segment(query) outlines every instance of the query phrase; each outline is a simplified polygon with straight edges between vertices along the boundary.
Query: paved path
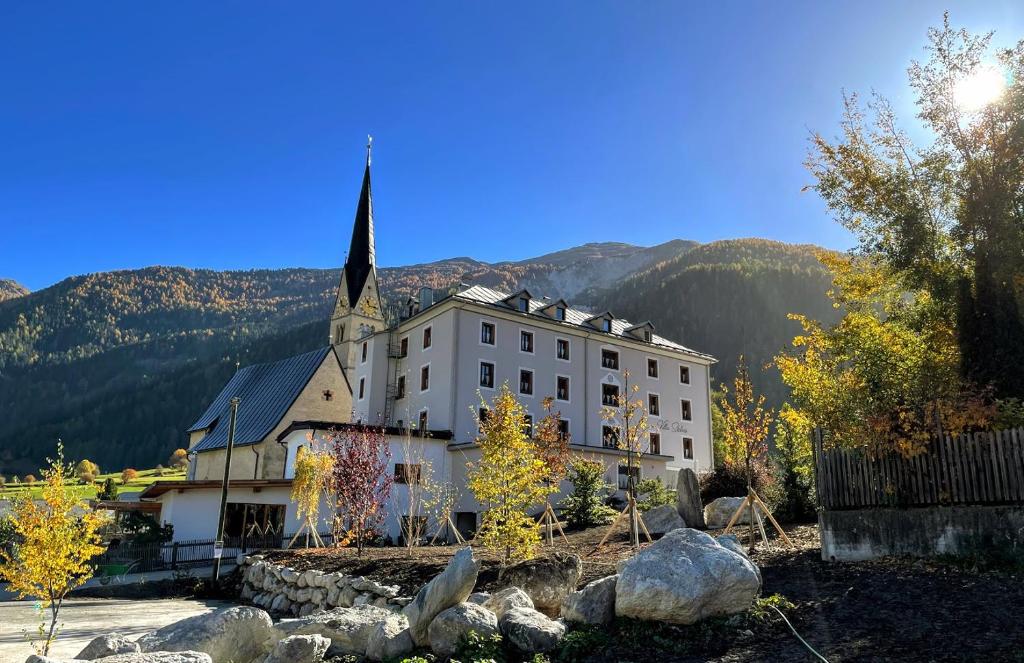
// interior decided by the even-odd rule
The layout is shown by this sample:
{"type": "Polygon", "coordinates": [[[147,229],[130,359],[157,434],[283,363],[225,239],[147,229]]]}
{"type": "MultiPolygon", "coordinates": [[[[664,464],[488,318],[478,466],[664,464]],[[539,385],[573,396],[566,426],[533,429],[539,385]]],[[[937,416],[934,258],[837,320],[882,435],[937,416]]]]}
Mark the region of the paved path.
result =
{"type": "MultiPolygon", "coordinates": [[[[61,612],[62,629],[49,654],[58,658],[73,658],[93,637],[114,630],[129,636],[134,637],[184,618],[207,612],[227,604],[223,602],[181,599],[129,600],[123,599],[70,599],[65,602],[61,612]]],[[[22,663],[33,651],[24,636],[25,630],[34,635],[41,619],[32,601],[0,601],[0,663],[22,663]]]]}

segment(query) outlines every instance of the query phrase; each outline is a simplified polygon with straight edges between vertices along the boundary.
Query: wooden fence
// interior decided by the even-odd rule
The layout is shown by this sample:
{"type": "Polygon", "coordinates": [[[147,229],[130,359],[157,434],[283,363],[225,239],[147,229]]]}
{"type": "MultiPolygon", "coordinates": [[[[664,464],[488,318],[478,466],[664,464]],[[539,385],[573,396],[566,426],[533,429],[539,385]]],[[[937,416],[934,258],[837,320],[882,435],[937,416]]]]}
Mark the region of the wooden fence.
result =
{"type": "Polygon", "coordinates": [[[874,507],[1024,503],[1024,428],[974,433],[957,436],[932,437],[924,452],[909,458],[894,452],[872,458],[861,449],[825,448],[823,431],[817,429],[812,437],[818,504],[826,510],[858,509],[874,507]]]}

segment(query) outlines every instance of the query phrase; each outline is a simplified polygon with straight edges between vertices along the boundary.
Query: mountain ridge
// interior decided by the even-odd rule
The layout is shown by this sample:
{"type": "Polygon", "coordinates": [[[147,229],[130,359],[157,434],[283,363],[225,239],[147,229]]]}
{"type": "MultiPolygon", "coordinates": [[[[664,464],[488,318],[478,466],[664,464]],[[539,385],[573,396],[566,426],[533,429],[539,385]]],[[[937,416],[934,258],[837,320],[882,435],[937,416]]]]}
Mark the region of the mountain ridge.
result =
{"type": "MultiPolygon", "coordinates": [[[[231,375],[235,365],[274,360],[320,346],[326,341],[329,315],[341,269],[288,268],[221,271],[181,267],[153,266],[75,276],[38,291],[0,302],[0,409],[17,415],[0,422],[0,473],[33,471],[61,436],[71,458],[87,457],[105,466],[153,466],[185,443],[183,430],[231,375]]],[[[488,263],[464,257],[380,270],[381,290],[394,302],[425,286],[440,288],[466,281],[505,290],[528,287],[538,296],[564,297],[574,306],[608,308],[621,317],[653,320],[661,335],[720,358],[714,373],[719,380],[730,379],[737,353],[769,358],[793,337],[788,312],[827,315],[827,275],[814,256],[820,248],[745,238],[705,244],[679,239],[647,248],[624,243],[591,243],[520,261],[488,263]]],[[[776,404],[785,396],[775,375],[758,376],[776,404]]]]}

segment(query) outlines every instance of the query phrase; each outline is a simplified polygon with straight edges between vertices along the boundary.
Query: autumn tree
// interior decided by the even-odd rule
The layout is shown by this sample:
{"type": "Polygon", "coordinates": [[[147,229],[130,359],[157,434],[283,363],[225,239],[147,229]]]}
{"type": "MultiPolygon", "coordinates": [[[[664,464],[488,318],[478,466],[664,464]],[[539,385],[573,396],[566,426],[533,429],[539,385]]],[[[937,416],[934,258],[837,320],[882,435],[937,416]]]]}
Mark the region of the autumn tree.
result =
{"type": "Polygon", "coordinates": [[[67,486],[74,470],[64,464],[62,447],[58,446],[57,460],[49,460],[49,467],[43,471],[44,484],[41,501],[36,501],[25,495],[15,499],[9,518],[19,542],[12,552],[0,549],[0,578],[9,582],[9,588],[21,598],[32,596],[41,600],[42,609],[49,611],[49,625],[42,624],[39,631],[44,640],[36,648],[45,657],[57,633],[59,613],[64,599],[70,590],[83,584],[93,573],[88,561],[103,551],[97,531],[101,524],[100,515],[75,498],[67,486]]]}
{"type": "Polygon", "coordinates": [[[189,463],[187,450],[180,448],[173,452],[168,461],[168,465],[173,468],[182,469],[187,467],[189,463]]]}
{"type": "Polygon", "coordinates": [[[862,446],[873,452],[895,450],[909,456],[920,452],[930,437],[941,433],[955,434],[984,425],[993,417],[995,405],[988,400],[985,393],[960,380],[957,334],[940,305],[926,290],[908,294],[885,261],[867,257],[852,258],[823,253],[821,260],[833,273],[833,287],[829,294],[836,306],[845,312],[839,322],[830,327],[794,314],[804,331],[793,340],[793,349],[775,358],[783,380],[791,389],[792,405],[810,425],[827,431],[827,443],[849,447],[862,446]]]}
{"type": "Polygon", "coordinates": [[[743,465],[748,487],[753,487],[754,464],[762,461],[767,448],[767,440],[774,417],[770,409],[766,409],[764,394],[755,398],[746,363],[741,355],[730,399],[728,391],[721,403],[724,427],[723,434],[723,446],[726,464],[743,465]]]}
{"type": "Polygon", "coordinates": [[[334,494],[337,511],[334,528],[335,544],[354,543],[360,556],[366,543],[376,532],[384,516],[384,508],[388,501],[392,486],[393,478],[387,471],[391,458],[391,452],[384,433],[381,429],[367,426],[351,426],[329,434],[334,460],[334,467],[331,487],[334,494]]]}
{"type": "Polygon", "coordinates": [[[623,387],[615,398],[613,404],[602,407],[601,417],[613,431],[611,440],[605,440],[605,444],[626,452],[627,470],[627,511],[629,518],[630,533],[633,546],[638,549],[641,524],[637,506],[637,484],[640,472],[640,462],[645,451],[650,449],[648,415],[643,401],[635,395],[639,392],[639,385],[630,384],[630,370],[623,370],[623,387]]]}
{"type": "Polygon", "coordinates": [[[32,486],[36,483],[37,479],[34,474],[25,474],[22,481],[28,486],[32,486]]]}
{"type": "Polygon", "coordinates": [[[547,471],[525,431],[526,426],[525,411],[505,383],[490,406],[484,401],[482,410],[488,415],[477,420],[480,432],[477,440],[481,455],[479,462],[469,464],[469,487],[484,509],[478,537],[487,548],[498,553],[503,567],[513,560],[527,559],[533,556],[540,541],[540,525],[528,514],[531,509],[543,503],[553,489],[543,481],[547,471]]]}
{"type": "Polygon", "coordinates": [[[925,61],[913,62],[907,73],[927,144],[914,144],[889,101],[875,94],[865,103],[855,95],[845,96],[839,136],[834,139],[814,133],[807,163],[817,192],[840,223],[857,236],[860,245],[853,259],[829,265],[838,280],[836,303],[844,307],[843,319],[832,328],[804,318],[794,360],[782,363],[783,377],[794,390],[794,404],[817,426],[824,426],[835,443],[854,444],[859,439],[908,454],[916,453],[928,435],[986,424],[986,406],[1000,410],[1005,399],[1019,399],[1024,392],[1024,148],[1019,138],[1024,130],[1024,41],[1001,51],[991,49],[991,33],[979,35],[952,28],[947,14],[941,27],[928,30],[925,61]]]}
{"type": "Polygon", "coordinates": [[[289,547],[302,531],[306,531],[306,544],[308,548],[310,535],[318,544],[323,545],[318,533],[321,500],[329,496],[335,465],[335,457],[325,449],[313,448],[313,440],[310,438],[310,446],[300,446],[296,454],[291,494],[291,499],[296,505],[296,517],[303,525],[289,544],[289,547]]]}
{"type": "MultiPolygon", "coordinates": [[[[554,399],[549,396],[542,400],[544,415],[537,424],[534,431],[535,452],[544,465],[544,475],[542,479],[552,493],[557,492],[567,473],[570,456],[570,436],[562,431],[562,420],[560,411],[554,409],[554,399]]],[[[553,529],[558,520],[548,498],[545,505],[545,512],[542,522],[545,526],[545,534],[549,544],[553,544],[553,529]]]]}
{"type": "Polygon", "coordinates": [[[133,468],[125,468],[121,474],[121,478],[122,484],[127,484],[131,481],[135,480],[138,476],[138,472],[133,468]]]}
{"type": "Polygon", "coordinates": [[[84,483],[90,483],[94,481],[96,477],[100,472],[99,466],[88,459],[83,460],[78,462],[75,467],[75,475],[84,483]]]}

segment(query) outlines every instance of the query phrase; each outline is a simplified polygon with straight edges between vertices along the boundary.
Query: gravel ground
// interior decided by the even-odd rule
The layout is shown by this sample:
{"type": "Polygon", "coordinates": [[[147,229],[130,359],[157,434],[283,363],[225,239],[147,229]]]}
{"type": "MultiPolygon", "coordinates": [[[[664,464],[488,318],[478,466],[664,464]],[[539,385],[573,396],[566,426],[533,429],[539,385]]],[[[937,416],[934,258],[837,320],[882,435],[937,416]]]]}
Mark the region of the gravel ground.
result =
{"type": "MultiPolygon", "coordinates": [[[[51,648],[50,656],[71,659],[93,638],[103,633],[115,630],[132,637],[138,636],[184,618],[208,612],[227,604],[219,601],[204,601],[184,599],[132,600],[108,599],[70,599],[65,601],[61,611],[62,626],[57,640],[51,648]]],[[[24,633],[34,635],[41,620],[32,601],[2,601],[0,605],[0,663],[23,663],[33,651],[24,633]]]]}

